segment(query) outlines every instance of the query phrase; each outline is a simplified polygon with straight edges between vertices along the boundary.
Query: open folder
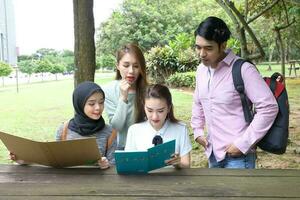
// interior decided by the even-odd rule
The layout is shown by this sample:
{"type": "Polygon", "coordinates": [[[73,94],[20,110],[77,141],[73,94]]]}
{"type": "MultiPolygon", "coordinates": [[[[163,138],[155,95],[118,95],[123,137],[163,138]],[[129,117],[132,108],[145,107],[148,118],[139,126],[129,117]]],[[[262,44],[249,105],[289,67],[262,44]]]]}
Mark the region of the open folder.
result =
{"type": "Polygon", "coordinates": [[[165,161],[166,160],[170,159],[173,153],[174,155],[175,151],[175,140],[170,141],[148,149],[147,151],[115,151],[115,156],[117,173],[122,174],[143,174],[147,173],[152,170],[158,169],[166,166],[165,161]]]}
{"type": "Polygon", "coordinates": [[[8,134],[0,131],[0,138],[9,151],[15,154],[18,160],[23,160],[29,163],[34,163],[54,167],[65,167],[83,165],[88,165],[96,163],[101,157],[100,153],[98,149],[95,137],[91,137],[84,139],[69,140],[63,141],[43,142],[39,142],[8,134]]]}

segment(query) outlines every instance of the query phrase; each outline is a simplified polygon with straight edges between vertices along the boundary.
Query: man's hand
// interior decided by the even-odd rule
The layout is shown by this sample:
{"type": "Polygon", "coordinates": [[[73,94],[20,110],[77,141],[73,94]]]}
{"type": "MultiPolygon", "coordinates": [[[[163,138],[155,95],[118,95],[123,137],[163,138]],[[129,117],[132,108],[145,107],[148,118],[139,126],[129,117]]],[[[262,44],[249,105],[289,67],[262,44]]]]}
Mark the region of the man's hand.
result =
{"type": "Polygon", "coordinates": [[[242,155],[243,153],[233,144],[231,144],[227,146],[225,150],[225,151],[229,156],[234,157],[238,157],[242,155]]]}
{"type": "Polygon", "coordinates": [[[204,136],[201,136],[197,137],[195,141],[204,147],[205,149],[206,150],[208,146],[208,142],[206,138],[204,136]]]}

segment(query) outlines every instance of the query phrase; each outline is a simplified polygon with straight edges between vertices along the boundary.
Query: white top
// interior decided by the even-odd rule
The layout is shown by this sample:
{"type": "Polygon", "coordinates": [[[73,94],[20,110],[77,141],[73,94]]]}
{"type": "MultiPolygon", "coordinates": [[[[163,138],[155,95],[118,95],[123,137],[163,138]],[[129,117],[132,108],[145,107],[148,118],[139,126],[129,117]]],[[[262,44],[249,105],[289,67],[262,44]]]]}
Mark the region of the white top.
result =
{"type": "Polygon", "coordinates": [[[181,122],[177,123],[172,123],[167,120],[162,128],[157,132],[151,125],[148,120],[147,121],[139,123],[134,124],[129,127],[126,142],[125,151],[145,151],[149,148],[153,147],[152,141],[155,135],[159,135],[163,138],[163,142],[167,142],[176,139],[175,146],[175,152],[180,154],[180,156],[184,156],[192,150],[192,146],[189,137],[187,128],[185,124],[181,122]]]}

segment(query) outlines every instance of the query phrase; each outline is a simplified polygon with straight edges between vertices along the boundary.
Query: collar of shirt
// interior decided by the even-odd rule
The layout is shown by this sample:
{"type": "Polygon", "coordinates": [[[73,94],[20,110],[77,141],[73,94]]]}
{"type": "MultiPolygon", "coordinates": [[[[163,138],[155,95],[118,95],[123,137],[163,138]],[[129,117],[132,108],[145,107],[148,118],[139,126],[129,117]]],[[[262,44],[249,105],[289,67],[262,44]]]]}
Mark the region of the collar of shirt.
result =
{"type": "Polygon", "coordinates": [[[167,119],[164,124],[162,128],[159,130],[158,131],[153,128],[148,119],[147,124],[149,128],[151,131],[152,133],[153,131],[153,136],[157,135],[161,135],[159,136],[163,137],[168,127],[170,122],[169,121],[168,119],[167,119]]]}
{"type": "Polygon", "coordinates": [[[228,49],[224,52],[226,53],[226,57],[221,61],[218,64],[217,70],[218,69],[221,67],[225,66],[230,67],[232,63],[236,58],[235,54],[233,53],[231,49],[228,49]]]}

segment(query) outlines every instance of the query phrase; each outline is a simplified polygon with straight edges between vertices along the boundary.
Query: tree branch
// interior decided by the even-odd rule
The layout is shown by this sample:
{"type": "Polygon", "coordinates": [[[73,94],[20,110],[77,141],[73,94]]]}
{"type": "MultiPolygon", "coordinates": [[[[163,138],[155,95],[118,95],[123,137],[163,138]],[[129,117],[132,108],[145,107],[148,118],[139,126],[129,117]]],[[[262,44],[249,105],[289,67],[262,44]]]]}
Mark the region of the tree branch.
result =
{"type": "Polygon", "coordinates": [[[261,55],[261,57],[264,57],[265,55],[265,53],[260,43],[257,39],[251,28],[250,28],[246,22],[243,17],[234,5],[233,1],[228,0],[223,1],[228,5],[237,17],[242,24],[245,29],[248,33],[257,47],[261,55]]]}
{"type": "Polygon", "coordinates": [[[274,2],[273,2],[264,9],[258,13],[254,16],[249,17],[249,21],[248,19],[247,24],[249,24],[259,17],[260,16],[269,10],[279,2],[279,0],[274,0],[274,2]]]}
{"type": "Polygon", "coordinates": [[[239,26],[239,23],[235,16],[229,8],[228,10],[228,8],[224,2],[223,0],[215,0],[225,11],[232,20],[234,23],[235,24],[239,26]]]}
{"type": "Polygon", "coordinates": [[[247,59],[251,60],[255,60],[261,58],[261,54],[259,53],[254,54],[248,55],[248,58],[247,59]]]}
{"type": "Polygon", "coordinates": [[[276,27],[272,30],[280,30],[284,29],[288,27],[294,23],[296,22],[295,18],[293,18],[292,22],[288,22],[288,24],[279,26],[274,26],[276,27]]]}
{"type": "Polygon", "coordinates": [[[235,25],[236,33],[238,34],[238,38],[241,44],[241,53],[243,57],[247,58],[248,54],[247,43],[246,38],[244,32],[244,30],[242,29],[238,20],[232,11],[228,6],[223,0],[215,0],[225,11],[231,19],[235,25]]]}

